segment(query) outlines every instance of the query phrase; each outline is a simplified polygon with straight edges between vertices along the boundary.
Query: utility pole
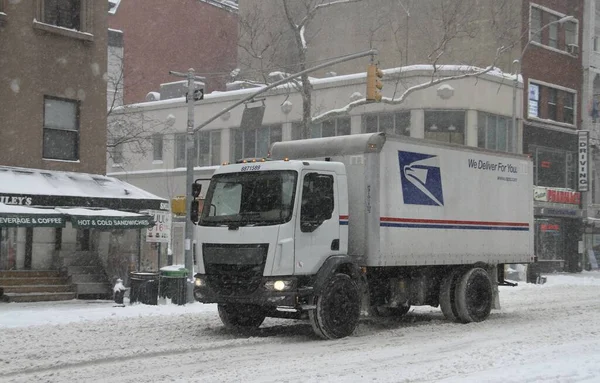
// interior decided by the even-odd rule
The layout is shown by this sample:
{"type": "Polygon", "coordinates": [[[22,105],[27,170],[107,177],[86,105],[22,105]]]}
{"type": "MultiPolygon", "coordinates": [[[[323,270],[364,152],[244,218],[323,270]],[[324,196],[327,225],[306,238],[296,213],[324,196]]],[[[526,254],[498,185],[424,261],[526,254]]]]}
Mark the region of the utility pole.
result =
{"type": "Polygon", "coordinates": [[[190,68],[187,73],[171,71],[168,73],[174,76],[187,79],[187,84],[188,90],[186,98],[188,113],[186,136],[186,177],[185,188],[186,192],[185,239],[185,267],[188,271],[187,300],[188,303],[194,302],[193,294],[193,290],[190,285],[193,280],[194,271],[192,245],[193,231],[193,225],[191,221],[191,210],[192,192],[191,188],[194,181],[193,177],[194,163],[196,156],[194,152],[194,101],[201,98],[195,92],[195,80],[205,81],[204,77],[195,76],[194,68],[190,68]]]}

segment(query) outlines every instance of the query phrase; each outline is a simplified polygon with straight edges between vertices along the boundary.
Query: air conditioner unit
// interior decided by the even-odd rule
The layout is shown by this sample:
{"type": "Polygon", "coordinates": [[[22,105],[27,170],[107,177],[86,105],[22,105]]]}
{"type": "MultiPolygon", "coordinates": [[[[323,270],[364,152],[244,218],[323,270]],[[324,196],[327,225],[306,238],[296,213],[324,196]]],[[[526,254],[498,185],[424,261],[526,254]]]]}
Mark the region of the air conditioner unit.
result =
{"type": "Polygon", "coordinates": [[[568,44],[567,47],[567,52],[572,55],[578,55],[579,51],[579,46],[575,44],[568,44]]]}

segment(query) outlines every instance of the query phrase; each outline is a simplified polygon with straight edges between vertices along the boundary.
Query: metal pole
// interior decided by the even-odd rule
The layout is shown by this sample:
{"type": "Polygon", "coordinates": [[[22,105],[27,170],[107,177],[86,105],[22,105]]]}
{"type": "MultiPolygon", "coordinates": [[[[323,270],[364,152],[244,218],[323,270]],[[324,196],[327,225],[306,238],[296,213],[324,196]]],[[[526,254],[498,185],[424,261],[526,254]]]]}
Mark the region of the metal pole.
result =
{"type": "MultiPolygon", "coordinates": [[[[190,68],[187,75],[188,85],[188,92],[187,96],[188,110],[187,130],[186,139],[186,181],[185,186],[186,194],[186,210],[185,233],[185,267],[188,271],[188,282],[193,280],[193,274],[194,276],[191,244],[193,236],[193,229],[191,219],[191,201],[193,200],[191,187],[194,181],[193,176],[193,172],[195,156],[194,151],[194,85],[194,69],[190,68]]],[[[190,303],[194,301],[192,288],[187,288],[187,302],[190,303]]]]}
{"type": "Polygon", "coordinates": [[[242,104],[271,89],[283,84],[287,83],[300,76],[335,64],[371,55],[375,55],[379,53],[375,48],[370,50],[341,57],[291,75],[285,78],[258,90],[252,94],[224,109],[210,118],[206,120],[195,128],[195,131],[197,131],[208,125],[208,124],[229,111],[242,104]]]}

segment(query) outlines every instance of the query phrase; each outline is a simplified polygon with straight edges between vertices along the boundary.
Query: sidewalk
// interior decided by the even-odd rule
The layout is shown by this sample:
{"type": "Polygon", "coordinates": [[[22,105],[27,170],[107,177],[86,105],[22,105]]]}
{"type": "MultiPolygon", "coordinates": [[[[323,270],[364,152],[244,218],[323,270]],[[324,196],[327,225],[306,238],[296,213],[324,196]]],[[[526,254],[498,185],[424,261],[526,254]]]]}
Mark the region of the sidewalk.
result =
{"type": "Polygon", "coordinates": [[[216,313],[216,305],[196,303],[192,303],[181,306],[173,304],[160,304],[156,306],[139,304],[129,305],[129,301],[125,298],[124,305],[118,305],[114,301],[98,300],[75,300],[52,302],[8,303],[0,303],[0,328],[10,328],[54,324],[64,324],[85,321],[96,321],[109,319],[145,316],[178,315],[189,313],[216,313]]]}

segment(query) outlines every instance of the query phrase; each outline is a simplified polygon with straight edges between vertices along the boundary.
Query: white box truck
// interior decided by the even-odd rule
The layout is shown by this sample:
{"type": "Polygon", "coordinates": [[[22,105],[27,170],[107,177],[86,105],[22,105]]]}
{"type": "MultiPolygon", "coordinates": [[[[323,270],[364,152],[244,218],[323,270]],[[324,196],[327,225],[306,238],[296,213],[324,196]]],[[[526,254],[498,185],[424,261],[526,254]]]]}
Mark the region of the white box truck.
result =
{"type": "MultiPolygon", "coordinates": [[[[412,305],[439,306],[447,319],[466,323],[486,320],[492,308],[499,308],[498,285],[504,283],[504,264],[534,262],[532,161],[525,156],[489,151],[475,148],[375,133],[275,143],[271,149],[271,158],[248,160],[220,167],[211,178],[200,217],[195,217],[198,258],[194,284],[194,296],[198,302],[217,303],[221,321],[228,327],[239,329],[257,328],[268,317],[309,319],[317,336],[327,339],[341,338],[353,333],[361,315],[404,315],[412,305]]],[[[195,187],[194,195],[198,195],[201,187],[195,187]]]]}

